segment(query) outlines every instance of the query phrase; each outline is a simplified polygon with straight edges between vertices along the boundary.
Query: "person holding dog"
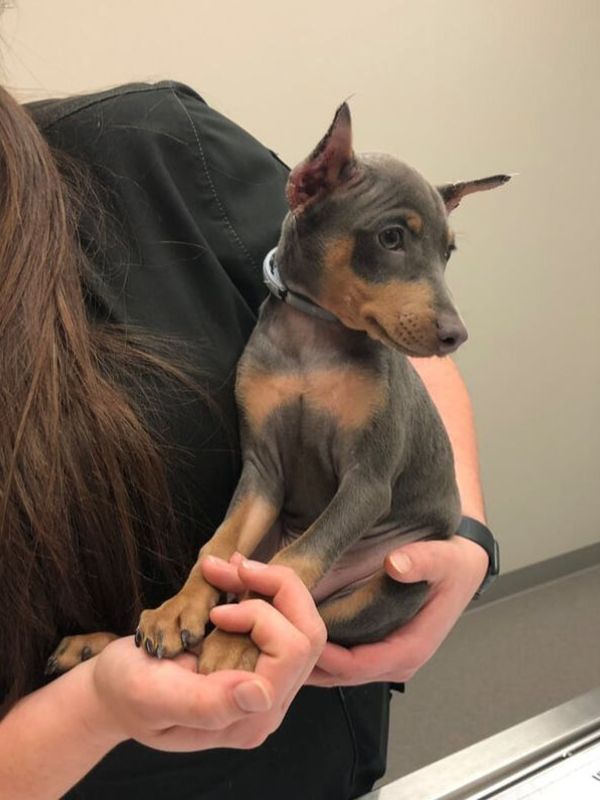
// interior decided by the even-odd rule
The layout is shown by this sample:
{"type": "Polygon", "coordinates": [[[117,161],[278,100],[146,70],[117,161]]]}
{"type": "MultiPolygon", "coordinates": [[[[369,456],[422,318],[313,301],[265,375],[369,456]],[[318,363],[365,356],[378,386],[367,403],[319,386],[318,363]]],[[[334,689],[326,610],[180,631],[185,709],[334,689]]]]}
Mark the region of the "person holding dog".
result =
{"type": "MultiPolygon", "coordinates": [[[[233,383],[234,369],[265,293],[260,268],[262,257],[274,245],[284,213],[287,169],[277,157],[183,86],[168,82],[124,86],[104,93],[20,107],[4,90],[0,96],[0,355],[1,371],[0,613],[4,654],[0,667],[0,795],[9,798],[254,798],[352,798],[364,793],[384,771],[390,684],[406,681],[433,654],[482,583],[490,565],[487,551],[467,538],[409,544],[387,557],[386,569],[397,581],[430,581],[431,598],[414,620],[382,642],[348,649],[325,643],[324,629],[309,593],[291,571],[241,560],[206,562],[204,577],[224,590],[239,594],[248,588],[268,598],[213,609],[211,621],[230,630],[251,631],[262,653],[256,673],[225,672],[199,677],[189,653],[171,661],[148,658],[130,638],[141,608],[156,605],[179,587],[201,546],[221,520],[240,471],[233,383]],[[62,637],[92,630],[114,630],[121,638],[59,678],[43,683],[45,661],[62,637]]],[[[463,514],[484,521],[469,397],[455,367],[448,359],[415,363],[444,420],[453,444],[463,514]]]]}

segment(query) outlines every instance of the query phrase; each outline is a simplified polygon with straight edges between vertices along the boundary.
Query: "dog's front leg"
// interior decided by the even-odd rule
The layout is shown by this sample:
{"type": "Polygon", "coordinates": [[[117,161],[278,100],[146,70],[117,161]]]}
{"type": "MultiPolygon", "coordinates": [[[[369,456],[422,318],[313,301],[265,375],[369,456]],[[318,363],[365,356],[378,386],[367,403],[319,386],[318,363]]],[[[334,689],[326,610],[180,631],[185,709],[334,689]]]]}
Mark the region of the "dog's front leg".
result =
{"type": "MultiPolygon", "coordinates": [[[[355,468],[344,476],[330,504],[308,529],[295,541],[279,552],[269,563],[290,567],[297,573],[309,590],[313,588],[345,550],[389,510],[391,499],[391,484],[385,481],[375,482],[362,470],[355,468]]],[[[253,669],[259,652],[248,636],[231,634],[217,629],[210,634],[205,641],[199,663],[200,672],[208,673],[221,669],[253,669]]]]}
{"type": "Polygon", "coordinates": [[[378,480],[361,468],[356,467],[345,474],[332,500],[322,513],[299,538],[275,555],[271,563],[290,567],[297,573],[309,590],[313,589],[338,558],[384,515],[389,511],[391,500],[391,483],[384,478],[378,480]]]}
{"type": "Polygon", "coordinates": [[[268,494],[264,489],[259,473],[252,463],[245,462],[241,477],[224,520],[210,540],[201,548],[198,559],[181,590],[157,609],[147,610],[142,613],[136,635],[136,644],[144,646],[150,654],[160,657],[173,657],[185,648],[194,651],[202,640],[210,611],[218,602],[220,592],[204,579],[200,566],[203,557],[211,555],[227,560],[236,550],[245,555],[250,555],[278,518],[280,505],[273,497],[272,489],[268,494]]]}

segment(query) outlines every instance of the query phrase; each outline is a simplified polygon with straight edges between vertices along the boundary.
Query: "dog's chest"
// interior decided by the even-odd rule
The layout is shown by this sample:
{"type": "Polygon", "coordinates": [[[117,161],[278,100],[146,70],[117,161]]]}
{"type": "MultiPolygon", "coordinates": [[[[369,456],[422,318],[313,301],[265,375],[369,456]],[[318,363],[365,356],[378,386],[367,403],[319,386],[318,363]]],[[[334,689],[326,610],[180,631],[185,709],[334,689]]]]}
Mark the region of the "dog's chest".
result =
{"type": "Polygon", "coordinates": [[[298,369],[283,373],[270,371],[258,366],[242,368],[238,374],[236,389],[238,404],[247,423],[255,434],[260,434],[277,415],[287,410],[315,420],[320,418],[346,433],[363,429],[375,414],[382,411],[386,404],[388,396],[388,387],[385,379],[341,365],[304,369],[298,369]]]}

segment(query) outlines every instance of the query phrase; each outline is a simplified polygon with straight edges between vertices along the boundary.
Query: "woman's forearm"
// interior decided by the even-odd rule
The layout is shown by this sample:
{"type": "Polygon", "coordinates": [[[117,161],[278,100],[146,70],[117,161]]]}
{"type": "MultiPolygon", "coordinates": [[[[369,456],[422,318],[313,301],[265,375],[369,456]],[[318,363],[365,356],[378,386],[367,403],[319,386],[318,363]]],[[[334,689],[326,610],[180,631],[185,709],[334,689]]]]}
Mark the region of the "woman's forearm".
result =
{"type": "Polygon", "coordinates": [[[457,481],[460,495],[463,514],[485,522],[485,509],[481,484],[477,442],[472,405],[466,387],[455,363],[449,358],[430,358],[428,359],[410,359],[412,364],[422,379],[446,427],[453,449],[457,481]]]}
{"type": "Polygon", "coordinates": [[[93,662],[84,663],[51,683],[20,700],[0,723],[0,797],[4,800],[56,800],[83,777],[97,762],[119,742],[119,736],[110,731],[95,693],[93,681],[93,662]]]}

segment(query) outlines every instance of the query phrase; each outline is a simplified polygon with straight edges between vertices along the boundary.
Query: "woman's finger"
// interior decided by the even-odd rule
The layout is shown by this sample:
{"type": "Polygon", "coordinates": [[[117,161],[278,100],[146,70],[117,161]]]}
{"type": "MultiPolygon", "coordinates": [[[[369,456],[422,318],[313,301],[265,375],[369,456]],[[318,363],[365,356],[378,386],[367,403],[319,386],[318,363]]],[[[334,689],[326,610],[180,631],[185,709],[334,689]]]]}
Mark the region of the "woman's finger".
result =
{"type": "Polygon", "coordinates": [[[326,637],[326,630],[310,594],[300,579],[290,568],[246,560],[241,557],[232,559],[233,563],[209,555],[201,561],[202,573],[211,584],[224,591],[240,594],[249,590],[268,597],[272,597],[273,606],[316,644],[324,644],[326,637]]]}
{"type": "Polygon", "coordinates": [[[230,670],[217,672],[207,676],[189,673],[182,670],[180,674],[165,676],[165,681],[160,685],[154,681],[154,702],[168,710],[172,724],[205,730],[220,730],[253,713],[267,711],[272,704],[273,690],[264,678],[239,671],[230,670]]]}
{"type": "Polygon", "coordinates": [[[303,655],[307,660],[317,649],[305,634],[300,631],[277,610],[267,602],[259,599],[250,599],[238,604],[220,606],[213,608],[210,614],[211,621],[224,631],[235,633],[248,633],[263,653],[274,658],[297,659],[303,655]]]}
{"type": "Polygon", "coordinates": [[[200,567],[203,575],[210,584],[223,591],[239,595],[245,590],[245,586],[239,576],[238,568],[236,565],[214,556],[205,556],[200,558],[200,567]]]}
{"type": "MultiPolygon", "coordinates": [[[[263,600],[253,599],[243,600],[240,604],[216,607],[211,611],[210,620],[225,631],[239,633],[249,633],[256,645],[267,658],[258,659],[257,671],[271,682],[276,694],[276,703],[283,709],[287,707],[312,670],[315,661],[326,641],[326,629],[309,592],[300,579],[290,568],[234,558],[240,580],[246,589],[271,599],[272,604],[263,600]]],[[[214,567],[225,580],[231,580],[231,574],[222,564],[212,563],[209,568],[214,567]]]]}
{"type": "Polygon", "coordinates": [[[290,568],[273,565],[265,565],[258,562],[244,560],[239,566],[239,576],[248,589],[258,593],[272,598],[273,606],[282,614],[297,628],[305,634],[315,646],[322,647],[326,640],[326,631],[325,626],[316,608],[313,598],[298,576],[290,568]]]}

